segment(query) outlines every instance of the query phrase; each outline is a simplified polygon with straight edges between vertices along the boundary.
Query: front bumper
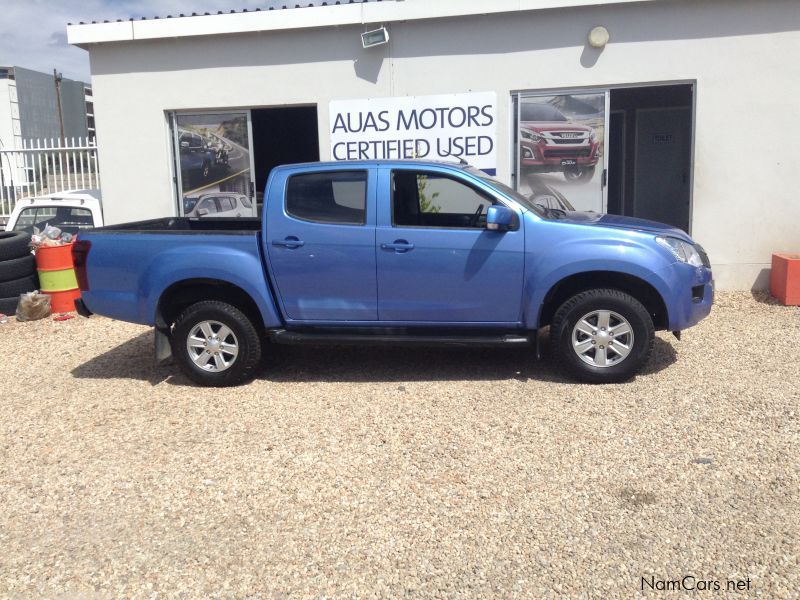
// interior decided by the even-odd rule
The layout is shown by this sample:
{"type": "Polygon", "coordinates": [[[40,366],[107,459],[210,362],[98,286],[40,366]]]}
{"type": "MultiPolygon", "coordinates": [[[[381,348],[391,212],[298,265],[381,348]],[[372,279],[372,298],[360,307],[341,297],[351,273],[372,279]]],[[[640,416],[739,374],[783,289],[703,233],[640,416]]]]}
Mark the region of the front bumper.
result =
{"type": "Polygon", "coordinates": [[[668,268],[670,277],[664,277],[671,282],[672,296],[667,307],[669,318],[669,331],[679,331],[694,326],[711,313],[715,292],[712,270],[706,267],[696,267],[683,263],[676,263],[668,268]]]}
{"type": "Polygon", "coordinates": [[[523,139],[520,143],[520,161],[522,166],[531,167],[541,166],[559,169],[562,165],[562,160],[575,160],[578,166],[595,166],[599,160],[599,142],[593,142],[586,145],[549,145],[543,142],[536,143],[523,139]]]}

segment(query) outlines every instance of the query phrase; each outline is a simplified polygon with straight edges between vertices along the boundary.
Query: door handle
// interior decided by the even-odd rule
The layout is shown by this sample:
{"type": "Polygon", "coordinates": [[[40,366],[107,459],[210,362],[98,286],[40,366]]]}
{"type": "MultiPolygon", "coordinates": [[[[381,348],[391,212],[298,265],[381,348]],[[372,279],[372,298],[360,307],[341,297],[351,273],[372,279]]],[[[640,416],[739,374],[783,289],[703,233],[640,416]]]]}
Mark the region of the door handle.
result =
{"type": "Polygon", "coordinates": [[[403,253],[413,249],[415,244],[409,242],[405,240],[396,240],[392,243],[382,243],[381,248],[385,250],[393,250],[397,253],[403,253]]]}
{"type": "Polygon", "coordinates": [[[285,247],[289,249],[295,249],[303,246],[305,242],[301,240],[294,236],[290,236],[282,240],[273,240],[272,243],[273,246],[280,246],[285,247]]]}

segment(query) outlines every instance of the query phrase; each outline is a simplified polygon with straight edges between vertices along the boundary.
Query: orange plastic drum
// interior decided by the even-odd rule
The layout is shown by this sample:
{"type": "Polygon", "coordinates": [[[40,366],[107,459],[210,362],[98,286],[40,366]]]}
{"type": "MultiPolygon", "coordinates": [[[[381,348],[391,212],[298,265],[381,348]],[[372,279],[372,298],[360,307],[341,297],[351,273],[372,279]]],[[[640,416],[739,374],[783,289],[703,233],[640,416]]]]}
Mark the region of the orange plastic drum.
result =
{"type": "Polygon", "coordinates": [[[41,247],[37,249],[35,256],[40,285],[40,291],[51,296],[51,308],[54,313],[70,312],[75,310],[74,300],[80,297],[80,294],[72,260],[72,243],[59,246],[41,247]]]}

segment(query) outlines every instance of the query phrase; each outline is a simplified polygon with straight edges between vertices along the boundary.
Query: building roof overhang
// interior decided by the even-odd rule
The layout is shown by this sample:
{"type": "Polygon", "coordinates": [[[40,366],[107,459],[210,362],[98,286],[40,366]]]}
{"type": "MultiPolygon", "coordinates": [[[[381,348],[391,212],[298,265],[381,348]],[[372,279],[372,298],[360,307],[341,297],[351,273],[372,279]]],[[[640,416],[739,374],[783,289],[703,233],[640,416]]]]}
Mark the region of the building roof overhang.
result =
{"type": "Polygon", "coordinates": [[[312,6],[302,6],[211,14],[200,14],[185,16],[121,20],[113,22],[100,22],[69,24],[67,30],[69,43],[84,48],[92,44],[144,40],[315,28],[361,24],[388,24],[392,22],[516,12],[642,2],[653,2],[658,0],[493,0],[489,3],[485,0],[376,0],[368,1],[328,0],[312,6]]]}

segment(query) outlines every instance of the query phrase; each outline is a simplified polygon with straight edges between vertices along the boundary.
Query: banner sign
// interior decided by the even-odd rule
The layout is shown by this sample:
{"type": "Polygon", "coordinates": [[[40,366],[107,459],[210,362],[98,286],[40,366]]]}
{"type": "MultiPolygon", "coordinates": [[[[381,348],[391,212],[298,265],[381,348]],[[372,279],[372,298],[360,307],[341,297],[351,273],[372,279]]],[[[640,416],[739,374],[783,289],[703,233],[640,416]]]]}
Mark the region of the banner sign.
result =
{"type": "Polygon", "coordinates": [[[438,160],[457,160],[461,157],[475,167],[494,173],[496,166],[496,94],[492,91],[457,94],[345,100],[335,100],[330,103],[330,136],[332,160],[413,159],[438,160]]]}
{"type": "Polygon", "coordinates": [[[518,164],[517,190],[530,199],[532,203],[553,209],[604,212],[604,160],[606,91],[588,91],[579,93],[553,94],[522,93],[517,98],[518,164]]]}
{"type": "Polygon", "coordinates": [[[177,162],[180,171],[181,215],[188,217],[248,217],[257,215],[257,206],[251,188],[251,146],[248,122],[249,114],[244,111],[214,113],[180,114],[175,115],[177,162]]]}

